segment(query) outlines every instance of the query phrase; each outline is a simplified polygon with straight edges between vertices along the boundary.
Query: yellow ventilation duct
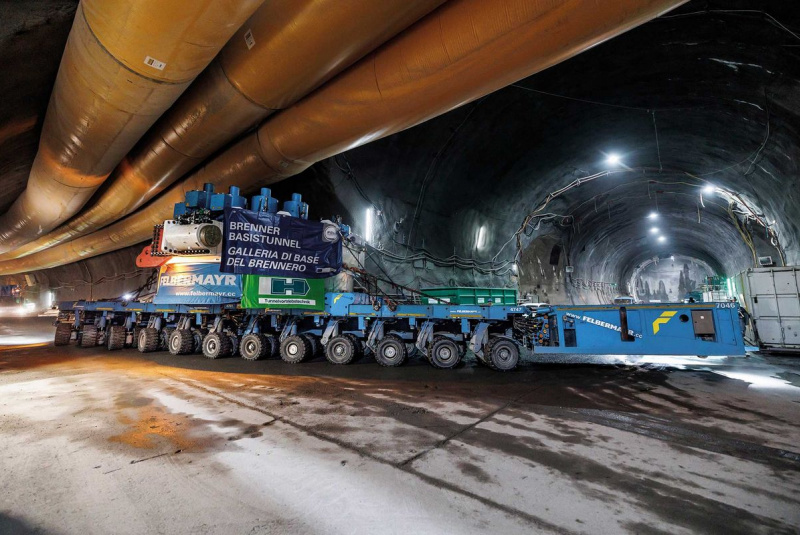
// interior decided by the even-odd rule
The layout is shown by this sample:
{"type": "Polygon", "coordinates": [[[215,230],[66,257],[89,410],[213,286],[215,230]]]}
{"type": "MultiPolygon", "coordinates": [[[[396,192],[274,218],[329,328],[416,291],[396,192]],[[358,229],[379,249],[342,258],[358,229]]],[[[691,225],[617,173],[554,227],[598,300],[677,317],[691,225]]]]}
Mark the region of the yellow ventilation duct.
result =
{"type": "Polygon", "coordinates": [[[90,207],[53,232],[2,256],[2,259],[21,257],[98,229],[132,212],[246,129],[252,127],[272,113],[293,103],[440,5],[445,0],[271,0],[258,9],[223,49],[219,56],[124,160],[110,177],[106,188],[90,207]]]}
{"type": "Polygon", "coordinates": [[[78,7],[60,66],[45,118],[38,151],[33,163],[26,190],[0,219],[0,252],[5,252],[50,230],[76,213],[142,135],[208,64],[232,35],[264,0],[136,0],[83,0],[78,7]]]}
{"type": "Polygon", "coordinates": [[[235,184],[245,192],[298,173],[315,162],[423,122],[566,59],[683,4],[685,0],[616,0],[612,2],[590,2],[579,0],[453,0],[303,100],[266,121],[254,134],[247,136],[186,179],[178,183],[144,209],[100,231],[39,253],[0,264],[0,275],[56,266],[145,241],[152,235],[152,227],[170,216],[173,204],[183,200],[185,191],[202,188],[204,182],[214,183],[219,191],[235,184]]]}

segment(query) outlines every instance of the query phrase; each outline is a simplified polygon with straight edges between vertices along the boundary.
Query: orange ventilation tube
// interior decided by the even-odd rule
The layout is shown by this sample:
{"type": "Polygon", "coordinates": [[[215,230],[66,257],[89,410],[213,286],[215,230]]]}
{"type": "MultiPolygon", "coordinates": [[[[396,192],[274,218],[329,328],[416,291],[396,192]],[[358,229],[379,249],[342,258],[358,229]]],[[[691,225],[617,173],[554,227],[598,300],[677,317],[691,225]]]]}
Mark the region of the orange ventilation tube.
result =
{"type": "Polygon", "coordinates": [[[157,0],[83,0],[78,7],[60,66],[45,118],[38,151],[33,163],[26,190],[0,219],[0,252],[8,251],[49,231],[78,211],[135,143],[208,64],[232,35],[264,0],[175,0],[168,2],[157,0]]]}
{"type": "Polygon", "coordinates": [[[4,259],[21,257],[96,230],[132,212],[193,168],[240,133],[260,122],[275,110],[283,109],[325,82],[440,5],[443,0],[272,0],[258,9],[223,49],[220,55],[121,163],[108,180],[107,187],[90,207],[53,232],[0,257],[4,259]]]}
{"type": "Polygon", "coordinates": [[[170,216],[174,203],[183,201],[185,191],[202,188],[204,182],[214,183],[219,191],[236,184],[246,192],[302,171],[315,162],[410,127],[455,108],[566,59],[683,4],[685,0],[616,0],[612,2],[590,2],[579,0],[453,0],[297,104],[269,119],[253,134],[242,139],[191,176],[178,183],[144,209],[100,231],[39,253],[0,264],[0,274],[10,274],[57,266],[146,241],[152,234],[152,227],[170,216]]]}

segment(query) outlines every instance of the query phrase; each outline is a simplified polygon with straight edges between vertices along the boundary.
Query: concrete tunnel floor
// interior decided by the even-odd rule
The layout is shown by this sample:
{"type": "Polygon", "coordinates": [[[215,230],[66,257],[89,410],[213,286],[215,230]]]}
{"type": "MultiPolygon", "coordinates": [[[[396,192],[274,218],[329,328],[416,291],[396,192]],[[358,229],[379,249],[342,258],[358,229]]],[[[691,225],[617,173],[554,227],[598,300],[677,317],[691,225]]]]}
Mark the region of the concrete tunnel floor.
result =
{"type": "Polygon", "coordinates": [[[370,359],[337,368],[321,359],[294,366],[275,360],[248,362],[236,357],[212,362],[199,355],[184,356],[52,346],[51,318],[0,319],[0,533],[647,533],[797,533],[800,523],[800,360],[752,354],[746,358],[610,357],[572,356],[527,359],[518,371],[504,375],[479,366],[471,358],[457,370],[437,371],[417,358],[403,368],[383,369],[370,359]]]}

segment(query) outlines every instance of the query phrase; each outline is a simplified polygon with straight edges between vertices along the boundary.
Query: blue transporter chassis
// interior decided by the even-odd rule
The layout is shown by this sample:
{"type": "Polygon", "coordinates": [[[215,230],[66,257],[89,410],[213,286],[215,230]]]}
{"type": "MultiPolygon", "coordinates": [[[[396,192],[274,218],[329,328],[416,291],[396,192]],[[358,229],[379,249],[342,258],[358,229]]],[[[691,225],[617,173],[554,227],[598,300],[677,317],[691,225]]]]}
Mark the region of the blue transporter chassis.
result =
{"type": "Polygon", "coordinates": [[[235,355],[251,360],[280,356],[284,361],[295,364],[322,354],[333,364],[347,364],[368,353],[382,366],[399,366],[410,356],[420,352],[436,368],[451,368],[459,364],[467,350],[472,351],[480,362],[503,372],[517,367],[521,350],[545,353],[598,354],[738,355],[745,354],[736,303],[581,306],[554,306],[533,311],[519,306],[428,304],[394,304],[360,293],[328,293],[323,311],[305,311],[294,309],[243,309],[236,303],[220,305],[162,305],[139,303],[77,301],[61,303],[55,338],[56,345],[65,345],[74,339],[82,346],[106,345],[110,350],[133,346],[144,352],[168,349],[173,355],[201,352],[209,359],[235,355]]]}

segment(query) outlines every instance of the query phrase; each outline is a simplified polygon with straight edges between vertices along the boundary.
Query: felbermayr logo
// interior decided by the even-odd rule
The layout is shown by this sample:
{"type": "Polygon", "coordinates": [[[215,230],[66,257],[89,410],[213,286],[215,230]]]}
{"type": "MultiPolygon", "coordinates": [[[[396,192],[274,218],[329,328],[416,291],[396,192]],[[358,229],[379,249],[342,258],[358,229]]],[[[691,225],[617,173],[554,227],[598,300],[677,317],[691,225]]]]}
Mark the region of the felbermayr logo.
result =
{"type": "Polygon", "coordinates": [[[310,290],[310,286],[305,279],[297,278],[261,277],[259,280],[259,294],[264,295],[306,296],[310,290]]]}
{"type": "Polygon", "coordinates": [[[237,286],[237,275],[197,274],[179,274],[177,275],[164,275],[160,277],[160,286],[237,286]]]}

